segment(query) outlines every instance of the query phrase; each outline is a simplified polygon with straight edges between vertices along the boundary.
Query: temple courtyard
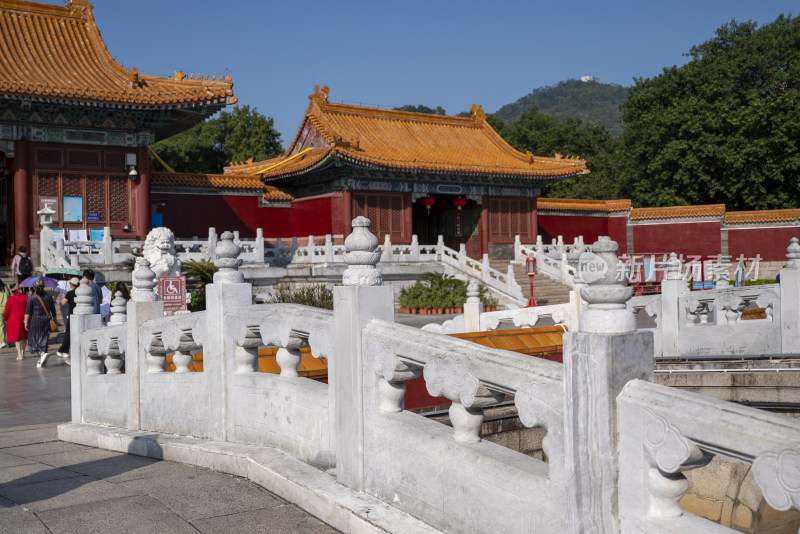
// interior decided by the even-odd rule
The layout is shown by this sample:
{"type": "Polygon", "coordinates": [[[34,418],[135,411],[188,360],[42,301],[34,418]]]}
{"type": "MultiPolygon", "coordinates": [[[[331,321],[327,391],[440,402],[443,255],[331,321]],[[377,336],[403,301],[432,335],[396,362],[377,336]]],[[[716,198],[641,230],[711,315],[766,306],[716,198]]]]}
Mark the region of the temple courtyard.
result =
{"type": "Polygon", "coordinates": [[[70,368],[53,355],[44,369],[37,369],[33,355],[18,363],[13,349],[0,349],[0,532],[50,533],[167,532],[173,533],[258,532],[324,534],[338,531],[248,480],[189,465],[108,451],[57,440],[56,425],[70,419],[70,368]]]}

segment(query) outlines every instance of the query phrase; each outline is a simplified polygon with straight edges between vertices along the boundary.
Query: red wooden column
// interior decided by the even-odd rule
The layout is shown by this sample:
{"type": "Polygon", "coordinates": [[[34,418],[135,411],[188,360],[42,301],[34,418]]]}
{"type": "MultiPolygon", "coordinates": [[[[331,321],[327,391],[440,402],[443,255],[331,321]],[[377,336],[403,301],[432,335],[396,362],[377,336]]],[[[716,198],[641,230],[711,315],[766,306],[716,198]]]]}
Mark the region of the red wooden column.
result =
{"type": "Polygon", "coordinates": [[[529,203],[530,211],[530,242],[536,242],[537,237],[538,233],[538,221],[537,198],[532,198],[529,203]]]}
{"type": "Polygon", "coordinates": [[[144,240],[151,228],[151,198],[150,191],[151,185],[149,171],[149,157],[147,147],[139,147],[136,152],[137,156],[137,166],[138,178],[133,188],[133,225],[140,239],[144,240]]]}
{"type": "Polygon", "coordinates": [[[483,195],[482,197],[480,217],[479,222],[479,226],[481,245],[481,255],[490,253],[489,252],[489,196],[483,195]]]}
{"type": "Polygon", "coordinates": [[[411,243],[412,236],[414,232],[412,208],[413,210],[412,201],[412,193],[404,193],[403,201],[404,209],[404,230],[403,235],[404,243],[411,243]]]}
{"type": "Polygon", "coordinates": [[[29,171],[29,140],[17,140],[14,147],[15,153],[14,159],[16,168],[14,179],[15,229],[14,239],[17,250],[22,244],[30,250],[30,235],[32,231],[31,205],[32,205],[31,189],[30,185],[32,177],[29,171]]]}
{"type": "Polygon", "coordinates": [[[343,236],[347,237],[352,231],[351,225],[353,217],[352,208],[352,193],[348,190],[343,190],[341,199],[342,217],[344,221],[344,227],[343,236]]]}

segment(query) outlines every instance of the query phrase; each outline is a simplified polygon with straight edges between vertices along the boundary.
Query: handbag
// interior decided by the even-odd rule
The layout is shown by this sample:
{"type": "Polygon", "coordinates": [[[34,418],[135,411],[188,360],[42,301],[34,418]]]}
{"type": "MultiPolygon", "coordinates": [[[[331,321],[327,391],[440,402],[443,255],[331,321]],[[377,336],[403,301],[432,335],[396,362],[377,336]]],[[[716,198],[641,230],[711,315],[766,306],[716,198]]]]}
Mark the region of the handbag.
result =
{"type": "Polygon", "coordinates": [[[57,332],[59,327],[58,323],[52,317],[42,301],[41,296],[37,294],[36,296],[45,312],[49,320],[50,332],[57,332]]]}

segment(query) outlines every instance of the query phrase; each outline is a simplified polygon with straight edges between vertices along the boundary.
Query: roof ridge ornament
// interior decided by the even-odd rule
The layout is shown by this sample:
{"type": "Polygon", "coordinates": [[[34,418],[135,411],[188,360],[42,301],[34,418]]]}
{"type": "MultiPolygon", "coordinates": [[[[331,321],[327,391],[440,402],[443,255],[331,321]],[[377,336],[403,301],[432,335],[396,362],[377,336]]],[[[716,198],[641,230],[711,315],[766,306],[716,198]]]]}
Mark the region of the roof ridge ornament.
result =
{"type": "Polygon", "coordinates": [[[66,6],[69,10],[71,16],[84,16],[89,13],[93,10],[93,5],[86,0],[67,0],[66,6]]]}
{"type": "Polygon", "coordinates": [[[323,86],[315,85],[315,93],[308,97],[313,101],[315,101],[321,104],[328,102],[329,93],[330,91],[328,86],[323,86]]]}
{"type": "Polygon", "coordinates": [[[486,116],[483,110],[481,105],[471,104],[470,109],[471,115],[475,124],[480,124],[486,121],[486,116]]]}

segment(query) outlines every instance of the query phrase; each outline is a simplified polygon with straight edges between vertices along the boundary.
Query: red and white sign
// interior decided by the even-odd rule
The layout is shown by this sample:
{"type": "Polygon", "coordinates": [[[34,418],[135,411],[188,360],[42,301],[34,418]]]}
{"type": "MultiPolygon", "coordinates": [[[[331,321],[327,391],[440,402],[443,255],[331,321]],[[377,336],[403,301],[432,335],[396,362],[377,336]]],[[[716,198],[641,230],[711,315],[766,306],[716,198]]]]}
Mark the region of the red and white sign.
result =
{"type": "Polygon", "coordinates": [[[185,311],[187,309],[186,302],[186,276],[163,276],[158,278],[158,294],[159,300],[163,303],[164,311],[169,312],[185,311]]]}

